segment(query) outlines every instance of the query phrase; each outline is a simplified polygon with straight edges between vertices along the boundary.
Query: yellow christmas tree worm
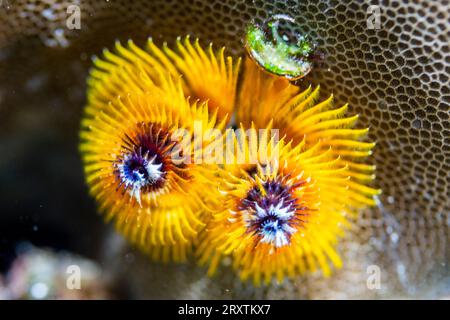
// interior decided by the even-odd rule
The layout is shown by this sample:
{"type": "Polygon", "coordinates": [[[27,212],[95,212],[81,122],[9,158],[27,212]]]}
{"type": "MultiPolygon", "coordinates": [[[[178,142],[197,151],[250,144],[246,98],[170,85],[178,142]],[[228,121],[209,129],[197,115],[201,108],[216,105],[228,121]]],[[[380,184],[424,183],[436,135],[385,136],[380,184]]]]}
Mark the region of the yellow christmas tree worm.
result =
{"type": "MultiPolygon", "coordinates": [[[[344,117],[347,107],[333,108],[332,97],[317,104],[319,89],[309,89],[301,92],[286,79],[266,74],[248,58],[238,101],[237,118],[246,128],[254,125],[258,128],[268,127],[280,130],[281,144],[278,161],[257,165],[257,173],[249,171],[249,166],[237,164],[235,170],[228,168],[233,173],[221,184],[226,208],[215,214],[203,233],[197,251],[202,264],[209,263],[209,274],[214,274],[222,258],[227,255],[232,258],[234,268],[238,270],[242,280],[252,278],[255,285],[260,285],[263,280],[267,285],[275,276],[278,281],[306,272],[320,269],[326,277],[331,272],[330,263],[339,268],[342,263],[335,249],[338,239],[355,216],[359,208],[376,204],[374,198],[380,191],[365,185],[374,179],[373,167],[360,161],[370,154],[374,144],[360,141],[368,129],[352,129],[358,116],[344,117]]],[[[244,148],[253,148],[244,142],[244,148]]]]}
{"type": "MultiPolygon", "coordinates": [[[[226,256],[231,257],[233,268],[237,270],[242,280],[252,279],[254,284],[258,286],[263,282],[267,285],[274,277],[280,282],[286,277],[292,277],[305,272],[320,269],[326,277],[331,273],[330,264],[340,268],[342,262],[335,248],[338,241],[356,214],[356,209],[372,202],[372,196],[378,192],[362,185],[356,185],[350,188],[349,169],[330,148],[325,148],[320,141],[309,148],[304,140],[293,147],[291,143],[269,141],[267,146],[258,145],[257,149],[264,149],[268,157],[259,160],[256,172],[248,172],[248,167],[240,165],[228,166],[229,173],[220,183],[219,187],[224,207],[213,215],[198,242],[197,253],[201,264],[209,263],[209,275],[215,274],[221,260],[226,256]]],[[[249,140],[239,139],[238,144],[242,146],[246,155],[251,154],[249,140]]]]}
{"type": "Polygon", "coordinates": [[[80,147],[90,190],[108,219],[113,219],[121,233],[156,260],[184,261],[195,243],[200,263],[209,263],[209,273],[213,274],[224,257],[229,256],[243,280],[251,278],[256,285],[270,282],[273,277],[279,280],[319,268],[326,275],[330,274],[333,265],[339,268],[342,263],[336,250],[337,242],[360,208],[375,203],[373,197],[379,192],[367,185],[373,178],[374,167],[361,162],[370,153],[374,144],[360,141],[367,131],[353,128],[357,117],[345,117],[346,106],[334,109],[331,98],[317,104],[319,89],[300,91],[285,79],[263,73],[250,59],[246,63],[242,86],[235,106],[239,62],[224,56],[223,49],[216,54],[211,47],[206,50],[187,39],[178,41],[176,49],[169,49],[165,44],[161,50],[149,39],[144,50],[129,42],[126,47],[117,43],[115,53],[105,50],[103,59],[95,59],[89,82],[88,103],[82,123],[80,147]],[[223,132],[232,111],[236,109],[241,131],[251,128],[249,138],[234,131],[223,132]],[[280,142],[268,134],[270,129],[279,130],[280,142]],[[228,149],[221,144],[230,140],[236,147],[228,149]],[[203,135],[211,129],[218,129],[219,135],[203,135]],[[197,127],[201,129],[202,139],[195,140],[197,127]],[[192,159],[186,162],[173,157],[174,152],[184,159],[192,159]],[[262,141],[255,132],[264,128],[262,141]],[[181,128],[188,135],[173,135],[181,128]],[[219,157],[209,155],[212,150],[219,153],[219,157]],[[205,162],[197,163],[198,155],[205,162]]]}
{"type": "MultiPolygon", "coordinates": [[[[319,103],[319,86],[314,89],[310,87],[303,91],[290,83],[287,79],[273,76],[264,72],[249,59],[246,59],[244,77],[238,103],[237,120],[248,126],[253,122],[259,127],[265,127],[270,121],[274,127],[280,129],[280,136],[285,136],[287,140],[293,140],[294,145],[304,141],[307,146],[312,146],[321,140],[323,148],[331,148],[333,154],[340,157],[340,161],[350,169],[348,174],[352,178],[348,186],[363,185],[373,180],[375,167],[364,163],[364,159],[371,154],[375,143],[361,141],[367,134],[368,128],[358,129],[354,128],[359,115],[346,116],[348,105],[336,108],[333,103],[333,96],[319,103]]],[[[374,200],[368,200],[367,205],[374,205],[374,200]]],[[[356,192],[355,197],[360,196],[356,192]]]]}
{"type": "Polygon", "coordinates": [[[203,139],[199,142],[194,141],[194,131],[196,123],[201,125],[203,130],[224,128],[224,121],[216,125],[216,114],[209,112],[207,103],[189,102],[182,90],[181,83],[174,84],[169,78],[167,82],[169,89],[163,92],[150,81],[148,83],[149,92],[128,93],[100,106],[88,104],[82,124],[80,148],[85,166],[86,179],[91,193],[99,203],[100,211],[105,213],[107,220],[113,219],[118,229],[132,241],[147,251],[151,251],[154,258],[179,261],[184,259],[192,241],[199,231],[203,228],[210,202],[215,201],[214,197],[208,199],[208,192],[215,191],[215,186],[212,182],[215,174],[214,165],[195,165],[194,158],[215,141],[203,139]],[[182,135],[177,133],[180,129],[184,130],[182,135]],[[179,159],[173,156],[179,154],[179,159]]]}
{"type": "Polygon", "coordinates": [[[104,49],[102,59],[98,58],[94,59],[95,68],[91,72],[89,83],[88,99],[90,104],[100,107],[120,94],[132,92],[148,91],[148,82],[152,81],[160,90],[166,90],[168,78],[180,79],[186,96],[190,96],[194,100],[207,101],[211,112],[218,110],[218,115],[221,120],[233,112],[236,92],[237,79],[240,66],[240,59],[233,60],[230,56],[225,57],[225,48],[215,51],[211,43],[205,51],[200,45],[198,39],[193,42],[188,37],[177,39],[176,48],[171,50],[165,43],[162,49],[158,48],[153,42],[151,38],[147,41],[145,48],[141,49],[130,40],[125,47],[117,41],[114,52],[104,49]]]}

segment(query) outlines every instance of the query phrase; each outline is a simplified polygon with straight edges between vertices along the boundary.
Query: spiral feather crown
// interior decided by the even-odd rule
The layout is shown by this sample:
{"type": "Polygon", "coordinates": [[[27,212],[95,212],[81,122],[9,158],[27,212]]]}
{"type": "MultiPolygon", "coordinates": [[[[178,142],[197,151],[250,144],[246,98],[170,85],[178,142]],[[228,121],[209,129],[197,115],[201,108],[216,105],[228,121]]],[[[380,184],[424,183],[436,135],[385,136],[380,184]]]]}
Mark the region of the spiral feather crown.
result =
{"type": "Polygon", "coordinates": [[[164,45],[160,49],[150,39],[143,50],[131,41],[125,46],[117,42],[114,53],[105,49],[102,58],[95,58],[89,81],[88,101],[82,122],[80,147],[85,167],[86,180],[106,219],[114,221],[118,230],[155,260],[184,262],[189,256],[196,257],[201,265],[207,264],[210,276],[217,272],[225,258],[230,258],[234,269],[243,281],[251,279],[255,285],[268,284],[274,279],[280,282],[306,272],[320,270],[326,276],[343,264],[338,252],[339,240],[357,216],[358,209],[376,204],[374,198],[379,192],[368,185],[374,178],[374,167],[364,162],[375,144],[363,141],[368,129],[354,129],[357,116],[346,116],[347,106],[335,108],[332,97],[318,103],[319,88],[301,91],[286,79],[265,73],[248,58],[243,69],[239,59],[225,56],[224,49],[215,50],[211,44],[204,50],[198,40],[192,41],[188,37],[178,40],[174,49],[164,45]],[[196,140],[196,131],[200,126],[201,132],[214,132],[196,140]],[[230,128],[234,117],[238,124],[238,131],[230,128]],[[183,155],[184,162],[173,157],[174,153],[183,155]],[[267,132],[279,132],[277,139],[267,132]],[[216,151],[215,157],[211,159],[211,149],[216,151]],[[181,129],[186,135],[175,135],[181,129]],[[228,141],[235,147],[228,150],[228,141]],[[238,76],[242,79],[238,91],[238,76]]]}

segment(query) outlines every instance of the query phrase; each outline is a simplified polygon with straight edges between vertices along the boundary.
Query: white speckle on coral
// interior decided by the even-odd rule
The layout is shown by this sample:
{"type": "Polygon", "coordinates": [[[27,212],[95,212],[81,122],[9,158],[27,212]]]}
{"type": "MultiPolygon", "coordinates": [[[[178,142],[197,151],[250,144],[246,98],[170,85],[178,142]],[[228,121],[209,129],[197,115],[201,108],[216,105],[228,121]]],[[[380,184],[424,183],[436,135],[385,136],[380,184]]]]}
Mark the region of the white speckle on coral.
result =
{"type": "Polygon", "coordinates": [[[42,11],[41,14],[44,17],[48,20],[52,21],[56,19],[56,16],[52,9],[46,9],[42,11]]]}

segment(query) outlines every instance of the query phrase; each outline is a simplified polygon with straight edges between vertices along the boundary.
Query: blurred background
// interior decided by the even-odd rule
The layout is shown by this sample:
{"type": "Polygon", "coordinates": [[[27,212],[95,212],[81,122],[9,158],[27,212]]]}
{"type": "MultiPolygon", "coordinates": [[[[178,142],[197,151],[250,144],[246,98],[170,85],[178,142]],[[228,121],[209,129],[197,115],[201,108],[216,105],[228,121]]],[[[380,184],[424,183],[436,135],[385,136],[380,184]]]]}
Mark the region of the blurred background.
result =
{"type": "Polygon", "coordinates": [[[450,6],[449,1],[403,0],[380,1],[286,0],[150,0],[146,1],[92,0],[0,0],[0,299],[40,298],[289,298],[293,299],[336,298],[450,298],[449,242],[450,148],[450,6]],[[218,277],[210,279],[192,263],[184,265],[165,265],[154,263],[129,246],[96,212],[95,203],[87,194],[78,148],[79,123],[85,101],[86,81],[93,55],[100,55],[103,48],[112,48],[115,40],[132,40],[141,44],[150,36],[158,43],[173,43],[177,36],[189,35],[200,38],[201,42],[224,46],[232,55],[244,55],[243,32],[249,23],[263,21],[276,14],[287,14],[295,19],[298,32],[308,33],[318,44],[325,57],[324,63],[301,82],[301,86],[321,84],[322,98],[334,93],[337,105],[349,102],[351,111],[361,115],[359,126],[370,126],[370,139],[378,142],[371,161],[378,166],[376,185],[383,190],[378,207],[361,213],[355,226],[339,246],[345,267],[326,280],[319,274],[310,274],[280,285],[257,289],[241,283],[225,265],[218,277]],[[67,290],[67,266],[81,265],[82,291],[67,290]],[[372,266],[380,269],[382,287],[374,289],[366,284],[372,266]]]}

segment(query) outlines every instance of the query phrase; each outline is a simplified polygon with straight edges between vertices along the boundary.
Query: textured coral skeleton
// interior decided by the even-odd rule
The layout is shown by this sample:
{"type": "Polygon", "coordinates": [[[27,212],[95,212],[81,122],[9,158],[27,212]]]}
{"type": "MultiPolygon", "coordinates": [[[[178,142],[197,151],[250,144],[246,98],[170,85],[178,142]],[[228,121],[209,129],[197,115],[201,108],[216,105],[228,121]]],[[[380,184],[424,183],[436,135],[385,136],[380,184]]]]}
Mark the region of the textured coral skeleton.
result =
{"type": "Polygon", "coordinates": [[[126,47],[116,42],[115,52],[104,50],[103,58],[96,58],[89,82],[88,104],[82,124],[80,149],[85,163],[87,183],[106,217],[115,221],[118,230],[155,260],[172,261],[186,261],[193,249],[200,264],[209,264],[209,274],[214,275],[224,257],[232,257],[233,265],[243,282],[250,278],[256,286],[311,271],[320,270],[327,277],[334,267],[341,268],[342,262],[334,246],[349,228],[358,208],[375,204],[373,197],[380,192],[366,185],[373,179],[373,168],[360,160],[369,155],[374,144],[360,141],[368,130],[353,128],[357,117],[343,117],[347,107],[334,108],[331,98],[317,104],[318,89],[301,91],[286,79],[267,74],[250,59],[246,60],[245,70],[240,69],[240,59],[225,57],[224,48],[217,50],[211,45],[205,49],[187,37],[177,41],[176,50],[165,45],[161,50],[150,39],[143,50],[130,41],[126,47]],[[195,158],[198,152],[215,146],[230,136],[237,148],[231,152],[231,163],[187,163],[174,161],[172,151],[183,144],[182,140],[172,139],[177,128],[187,130],[192,143],[194,126],[199,120],[204,130],[217,129],[224,134],[196,141],[190,155],[195,158]],[[235,109],[242,134],[247,129],[253,129],[248,136],[225,129],[235,109]],[[266,135],[273,129],[281,130],[282,138],[279,142],[272,137],[257,140],[256,129],[263,129],[266,135]],[[238,158],[238,154],[249,160],[255,150],[259,156],[255,164],[238,158]],[[239,97],[237,83],[239,72],[243,73],[239,97]]]}
{"type": "MultiPolygon", "coordinates": [[[[382,206],[364,210],[356,221],[357,231],[348,232],[339,247],[345,266],[331,278],[325,279],[316,276],[300,277],[296,286],[286,285],[256,293],[232,289],[227,272],[215,278],[206,291],[197,278],[203,271],[193,268],[184,273],[184,267],[149,264],[145,256],[135,262],[132,270],[125,275],[141,297],[197,298],[340,298],[439,297],[448,275],[449,206],[449,153],[448,78],[450,61],[446,58],[450,52],[448,38],[449,1],[389,1],[382,4],[383,17],[380,30],[367,30],[367,1],[313,1],[293,0],[257,1],[237,0],[225,1],[209,0],[183,1],[82,1],[82,29],[71,32],[66,30],[67,8],[73,1],[62,0],[40,1],[16,0],[0,10],[0,45],[2,52],[0,59],[0,87],[3,110],[2,136],[5,154],[3,172],[9,172],[9,166],[26,161],[24,168],[35,167],[35,146],[49,138],[49,129],[58,132],[52,139],[60,142],[41,160],[53,170],[58,170],[48,158],[56,154],[70,157],[77,142],[73,139],[78,127],[79,107],[85,103],[85,77],[90,66],[88,57],[111,45],[116,38],[124,41],[130,37],[140,44],[151,34],[157,44],[167,40],[172,47],[177,35],[188,33],[205,41],[227,46],[234,54],[244,53],[241,38],[250,22],[263,22],[272,14],[289,14],[294,18],[301,31],[313,35],[327,55],[326,66],[311,73],[306,83],[320,84],[322,98],[333,94],[337,105],[349,104],[349,111],[360,115],[358,122],[363,127],[370,127],[369,138],[377,143],[376,152],[367,160],[377,164],[377,184],[384,190],[378,201],[382,206]],[[373,264],[379,265],[383,273],[382,290],[367,290],[366,285],[366,266],[373,264]],[[11,154],[9,133],[13,123],[18,141],[15,156],[11,154]],[[57,30],[64,30],[67,48],[59,46],[57,30]],[[36,79],[44,79],[36,92],[31,90],[29,84],[36,79]],[[24,119],[22,111],[34,116],[32,128],[24,119]],[[42,14],[46,8],[54,12],[52,21],[42,14]],[[55,100],[61,107],[54,109],[55,100]],[[25,160],[19,158],[26,151],[25,160]]],[[[88,232],[99,227],[91,219],[92,208],[79,208],[81,195],[54,186],[50,180],[38,181],[42,187],[31,192],[42,201],[55,202],[65,199],[64,216],[58,206],[46,211],[47,217],[60,223],[63,228],[77,226],[77,242],[83,252],[91,252],[91,242],[103,243],[102,232],[88,232]]],[[[30,183],[34,186],[36,177],[23,169],[20,184],[4,184],[12,199],[24,193],[30,183]]],[[[71,170],[55,173],[64,185],[75,186],[81,182],[74,172],[78,170],[76,165],[71,170]]],[[[123,255],[118,255],[106,264],[122,269],[123,255]]],[[[2,205],[3,219],[10,219],[7,202],[2,205]]]]}

